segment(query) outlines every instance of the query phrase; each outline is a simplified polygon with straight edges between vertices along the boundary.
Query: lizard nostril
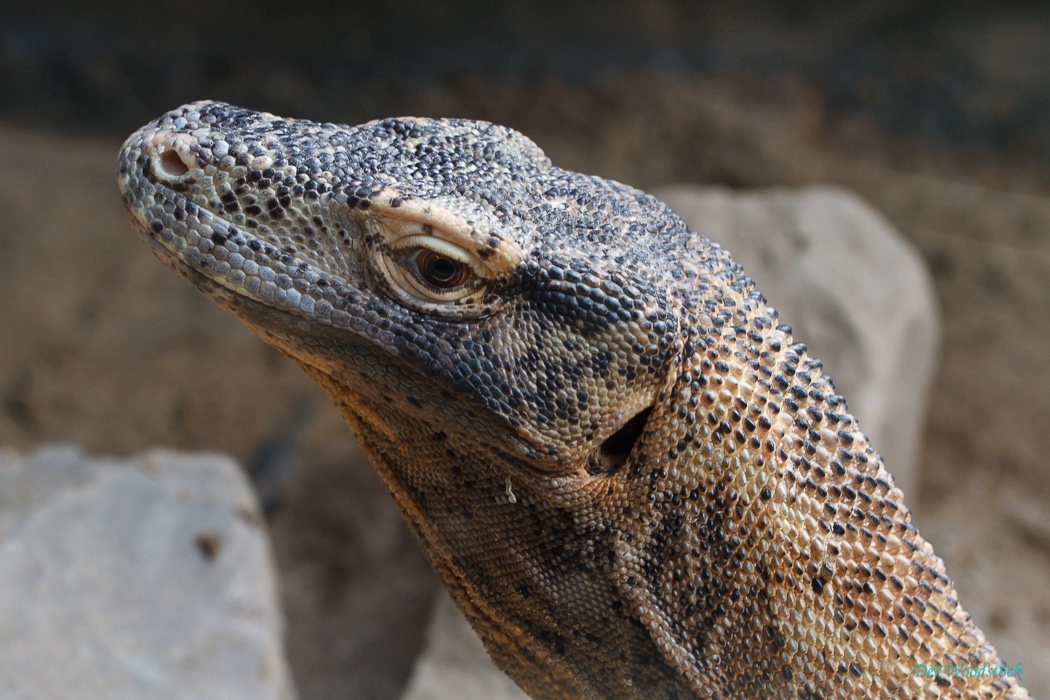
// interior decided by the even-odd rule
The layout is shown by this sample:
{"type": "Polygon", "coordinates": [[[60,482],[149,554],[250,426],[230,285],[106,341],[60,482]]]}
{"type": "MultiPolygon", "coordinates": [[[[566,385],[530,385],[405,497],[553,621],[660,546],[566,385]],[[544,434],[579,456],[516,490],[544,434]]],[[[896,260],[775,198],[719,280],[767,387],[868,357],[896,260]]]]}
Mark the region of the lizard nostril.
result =
{"type": "Polygon", "coordinates": [[[180,156],[175,150],[168,150],[161,154],[157,162],[157,168],[159,173],[170,177],[179,177],[189,173],[189,168],[180,156]]]}

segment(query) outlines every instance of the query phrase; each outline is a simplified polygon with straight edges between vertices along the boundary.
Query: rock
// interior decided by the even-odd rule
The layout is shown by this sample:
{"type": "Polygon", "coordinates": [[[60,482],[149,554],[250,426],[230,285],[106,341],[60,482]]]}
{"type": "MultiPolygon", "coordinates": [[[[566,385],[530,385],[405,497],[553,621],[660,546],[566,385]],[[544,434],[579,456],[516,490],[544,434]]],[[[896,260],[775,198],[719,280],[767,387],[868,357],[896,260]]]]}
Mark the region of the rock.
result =
{"type": "MultiPolygon", "coordinates": [[[[811,355],[822,360],[829,375],[907,497],[914,503],[918,480],[915,466],[927,395],[935,365],[939,335],[939,319],[931,280],[916,250],[878,214],[852,193],[827,186],[740,194],[726,189],[675,185],[654,192],[682,216],[691,227],[729,250],[800,340],[809,346],[811,355]]],[[[403,700],[524,699],[525,695],[489,660],[481,644],[446,594],[439,594],[426,642],[403,700]]]]}
{"type": "Polygon", "coordinates": [[[58,700],[86,698],[176,700],[290,700],[295,697],[284,658],[274,572],[267,539],[251,491],[234,461],[218,455],[183,455],[157,450],[125,460],[89,458],[73,448],[46,448],[24,456],[12,450],[0,450],[0,697],[15,700],[58,700]]]}
{"type": "Polygon", "coordinates": [[[796,339],[807,344],[811,356],[820,359],[864,431],[904,493],[906,503],[916,503],[918,479],[916,468],[927,397],[935,368],[939,337],[939,319],[932,281],[917,251],[880,215],[857,196],[840,188],[816,187],[738,193],[725,189],[675,185],[654,192],[695,230],[723,246],[744,269],[787,325],[791,325],[796,339]]]}

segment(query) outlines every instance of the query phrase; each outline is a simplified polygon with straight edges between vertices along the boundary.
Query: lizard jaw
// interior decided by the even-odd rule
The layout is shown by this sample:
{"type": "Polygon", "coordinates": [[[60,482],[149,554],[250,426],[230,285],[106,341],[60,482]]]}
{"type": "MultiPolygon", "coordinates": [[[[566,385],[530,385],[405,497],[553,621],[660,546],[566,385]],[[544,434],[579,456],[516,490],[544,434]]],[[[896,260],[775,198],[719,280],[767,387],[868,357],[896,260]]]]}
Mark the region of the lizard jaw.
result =
{"type": "MultiPolygon", "coordinates": [[[[168,132],[156,132],[137,139],[138,134],[129,139],[124,148],[125,152],[139,149],[138,168],[125,168],[118,179],[127,215],[138,235],[161,260],[181,273],[191,269],[196,275],[182,275],[200,289],[199,282],[205,279],[228,290],[238,296],[314,322],[332,323],[338,315],[329,300],[316,297],[313,292],[324,275],[307,261],[280,250],[249,230],[217,214],[181,191],[199,170],[185,135],[168,132]]],[[[200,290],[210,296],[214,286],[200,290]]]]}

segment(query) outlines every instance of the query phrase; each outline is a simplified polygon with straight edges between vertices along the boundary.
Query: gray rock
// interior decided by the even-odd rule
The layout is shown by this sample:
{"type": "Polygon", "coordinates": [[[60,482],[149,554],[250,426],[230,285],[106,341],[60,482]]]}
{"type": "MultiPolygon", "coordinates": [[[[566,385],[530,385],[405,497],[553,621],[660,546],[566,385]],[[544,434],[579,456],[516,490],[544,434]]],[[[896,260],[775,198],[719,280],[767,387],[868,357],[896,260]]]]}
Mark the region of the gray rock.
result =
{"type": "Polygon", "coordinates": [[[25,456],[11,450],[0,450],[0,698],[7,700],[56,700],[94,698],[113,700],[289,700],[295,696],[284,658],[274,572],[267,540],[252,493],[233,460],[217,455],[183,455],[156,450],[125,460],[88,458],[73,448],[46,448],[25,456]]]}
{"type": "MultiPolygon", "coordinates": [[[[939,320],[931,279],[916,250],[881,216],[852,193],[827,186],[740,194],[726,189],[676,185],[656,191],[692,228],[728,249],[800,339],[809,346],[811,355],[820,359],[865,431],[910,502],[915,502],[916,461],[927,393],[935,366],[939,335],[939,320]]],[[[520,700],[526,697],[490,662],[482,646],[444,592],[437,599],[425,649],[420,656],[403,700],[520,700]]]]}

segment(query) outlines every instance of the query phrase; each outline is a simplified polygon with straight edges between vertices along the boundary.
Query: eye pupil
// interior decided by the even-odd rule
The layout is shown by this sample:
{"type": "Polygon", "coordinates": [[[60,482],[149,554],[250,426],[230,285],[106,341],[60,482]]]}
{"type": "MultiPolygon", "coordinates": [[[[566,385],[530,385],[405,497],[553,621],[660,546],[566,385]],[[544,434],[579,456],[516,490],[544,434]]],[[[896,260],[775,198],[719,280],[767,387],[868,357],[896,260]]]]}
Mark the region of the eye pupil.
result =
{"type": "Polygon", "coordinates": [[[424,251],[418,259],[418,270],[424,281],[438,288],[448,289],[463,285],[469,278],[469,267],[461,262],[444,256],[432,251],[424,251]]]}
{"type": "Polygon", "coordinates": [[[453,262],[445,258],[437,258],[429,262],[428,272],[432,280],[446,283],[454,279],[457,273],[456,267],[453,262]]]}

